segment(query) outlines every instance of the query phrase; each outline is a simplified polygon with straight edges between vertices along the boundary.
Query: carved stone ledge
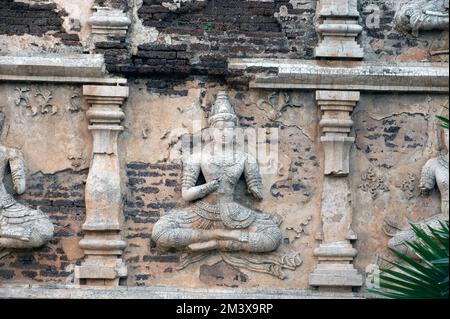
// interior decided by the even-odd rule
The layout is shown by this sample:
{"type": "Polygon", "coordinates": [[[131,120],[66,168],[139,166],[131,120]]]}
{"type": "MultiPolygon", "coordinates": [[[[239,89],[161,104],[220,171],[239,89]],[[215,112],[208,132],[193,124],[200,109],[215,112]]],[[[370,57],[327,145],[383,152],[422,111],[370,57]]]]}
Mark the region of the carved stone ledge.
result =
{"type": "Polygon", "coordinates": [[[105,64],[103,55],[97,54],[77,54],[67,55],[47,54],[36,56],[27,57],[17,56],[0,56],[0,81],[29,82],[75,83],[115,85],[126,84],[126,79],[106,76],[105,68],[105,64]]]}
{"type": "Polygon", "coordinates": [[[244,72],[246,76],[245,81],[249,81],[249,88],[276,89],[290,89],[339,90],[403,92],[449,92],[449,67],[447,63],[438,64],[434,63],[398,63],[350,61],[312,61],[289,59],[237,58],[229,60],[228,68],[232,72],[244,72]],[[263,70],[256,73],[252,70],[263,70]],[[269,73],[264,70],[275,70],[269,73]]]}
{"type": "Polygon", "coordinates": [[[86,220],[82,227],[85,234],[79,245],[84,250],[86,257],[84,263],[75,270],[76,279],[85,280],[87,285],[96,285],[117,286],[120,277],[126,277],[127,273],[126,266],[120,257],[126,247],[126,242],[122,239],[120,234],[123,214],[120,168],[117,144],[118,137],[123,128],[120,123],[126,117],[120,107],[129,94],[129,88],[118,86],[90,86],[83,86],[83,94],[91,105],[91,109],[86,113],[90,123],[89,129],[93,135],[93,156],[86,186],[86,220]]]}
{"type": "Polygon", "coordinates": [[[321,41],[315,51],[316,58],[330,58],[353,59],[362,59],[364,56],[364,52],[361,46],[355,40],[363,29],[358,23],[359,14],[357,8],[357,0],[319,0],[319,16],[323,22],[316,28],[321,37],[321,41]]]}
{"type": "Polygon", "coordinates": [[[361,299],[369,297],[367,294],[350,292],[349,293],[339,292],[334,292],[326,293],[313,290],[299,289],[267,289],[261,288],[257,289],[223,288],[202,288],[204,289],[151,286],[139,287],[135,286],[119,287],[114,289],[97,287],[87,287],[75,285],[66,285],[53,283],[48,285],[2,285],[0,288],[0,299],[39,299],[43,298],[50,299],[231,299],[235,300],[268,299],[361,299]]]}

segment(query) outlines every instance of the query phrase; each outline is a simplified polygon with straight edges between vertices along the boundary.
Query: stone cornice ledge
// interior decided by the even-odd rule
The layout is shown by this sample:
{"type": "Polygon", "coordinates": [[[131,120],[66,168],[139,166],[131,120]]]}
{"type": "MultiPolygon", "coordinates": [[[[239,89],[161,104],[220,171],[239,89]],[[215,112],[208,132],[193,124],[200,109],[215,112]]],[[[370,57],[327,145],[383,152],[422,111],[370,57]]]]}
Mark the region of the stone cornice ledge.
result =
{"type": "Polygon", "coordinates": [[[449,92],[449,65],[445,63],[379,63],[355,61],[325,61],[282,59],[247,59],[229,59],[229,70],[234,74],[238,71],[244,72],[250,78],[249,87],[254,88],[281,89],[303,89],[336,90],[379,91],[435,92],[449,92]]]}
{"type": "Polygon", "coordinates": [[[0,82],[6,81],[21,82],[54,82],[71,83],[94,84],[126,84],[126,79],[111,77],[106,74],[103,54],[82,54],[66,55],[48,54],[38,56],[0,56],[0,82]]]}
{"type": "Polygon", "coordinates": [[[113,289],[107,288],[57,284],[51,285],[6,285],[4,286],[0,284],[0,299],[238,299],[242,300],[249,299],[363,299],[369,296],[364,293],[355,293],[333,292],[327,293],[306,289],[211,289],[198,289],[180,288],[160,286],[134,287],[130,287],[120,286],[113,289]]]}

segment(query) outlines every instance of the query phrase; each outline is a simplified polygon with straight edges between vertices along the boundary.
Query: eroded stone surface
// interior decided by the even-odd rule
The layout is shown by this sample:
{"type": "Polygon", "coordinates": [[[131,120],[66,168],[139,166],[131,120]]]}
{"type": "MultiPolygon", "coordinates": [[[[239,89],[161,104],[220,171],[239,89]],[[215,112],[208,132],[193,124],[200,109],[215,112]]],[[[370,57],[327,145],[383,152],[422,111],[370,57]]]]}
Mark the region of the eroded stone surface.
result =
{"type": "MultiPolygon", "coordinates": [[[[319,37],[315,30],[318,20],[317,1],[135,1],[109,0],[65,1],[2,0],[1,14],[11,22],[7,25],[0,23],[0,56],[28,55],[38,60],[45,55],[50,77],[72,67],[61,67],[61,61],[77,52],[89,60],[93,53],[104,55],[105,71],[97,64],[94,77],[115,86],[109,90],[108,108],[116,104],[122,87],[128,80],[129,98],[111,124],[117,127],[121,119],[124,130],[117,141],[109,128],[100,127],[95,145],[88,129],[90,123],[101,127],[104,113],[92,118],[81,84],[93,84],[88,68],[81,66],[78,79],[45,77],[45,70],[40,67],[39,82],[29,82],[26,77],[35,75],[36,67],[15,68],[23,82],[1,74],[0,107],[8,118],[1,140],[6,146],[21,149],[27,166],[28,190],[17,199],[47,213],[55,226],[55,237],[41,249],[0,254],[0,283],[73,283],[96,268],[87,268],[75,278],[75,268],[85,261],[82,247],[93,255],[91,266],[101,264],[92,248],[118,248],[106,262],[118,272],[98,271],[103,280],[125,274],[115,258],[123,252],[123,261],[128,267],[128,277],[121,282],[139,295],[138,286],[163,285],[183,289],[199,288],[204,291],[223,286],[270,293],[271,289],[310,289],[310,274],[314,272],[316,284],[360,285],[360,274],[371,270],[379,258],[389,256],[385,220],[402,229],[411,221],[420,223],[441,210],[441,196],[436,188],[428,196],[420,195],[421,167],[439,154],[435,115],[444,113],[449,98],[432,92],[448,92],[446,64],[448,60],[448,30],[437,28],[415,32],[397,30],[395,19],[398,1],[368,0],[358,2],[359,20],[352,18],[352,25],[364,29],[355,43],[365,49],[364,61],[312,61],[319,37]],[[255,202],[246,192],[245,179],[237,181],[235,200],[248,206],[280,217],[282,243],[302,253],[302,271],[288,272],[286,280],[227,266],[216,256],[211,256],[180,271],[176,269],[183,257],[177,251],[159,252],[151,238],[154,225],[170,211],[188,208],[182,197],[182,138],[204,131],[216,94],[227,90],[242,127],[263,129],[265,137],[259,143],[267,147],[277,140],[278,161],[261,162],[263,202],[255,202]],[[329,181],[324,177],[326,148],[322,147],[319,123],[322,118],[314,90],[360,90],[360,97],[344,135],[356,142],[349,143],[348,174],[346,165],[329,170],[343,179],[329,181]],[[127,243],[118,238],[105,243],[98,233],[92,239],[92,228],[82,226],[99,203],[92,195],[93,183],[87,188],[89,196],[85,196],[87,175],[114,179],[115,202],[102,205],[113,205],[114,223],[122,212],[119,201],[124,198],[123,221],[107,225],[116,237],[119,230],[127,243]],[[88,23],[93,5],[114,8],[132,21],[127,31],[95,41],[88,23]],[[331,256],[349,263],[339,271],[322,262],[331,256]],[[115,159],[98,164],[98,158],[108,158],[112,155],[115,159]],[[23,19],[15,20],[24,10],[30,12],[23,19]],[[116,81],[111,74],[127,77],[116,81]],[[13,32],[17,21],[24,25],[13,32]],[[39,28],[29,31],[29,26],[39,24],[39,28]],[[50,53],[63,58],[53,61],[50,53]]],[[[350,120],[349,111],[341,119],[350,120]]],[[[25,295],[37,296],[34,291],[25,295]]],[[[118,288],[117,295],[125,294],[118,288]]],[[[330,118],[341,117],[333,113],[330,118]]]]}
{"type": "Polygon", "coordinates": [[[389,96],[367,95],[360,103],[354,114],[355,124],[356,143],[351,154],[353,168],[350,174],[354,193],[353,201],[354,205],[354,229],[358,236],[356,244],[359,254],[355,261],[360,269],[366,268],[367,264],[381,262],[380,258],[390,256],[386,249],[390,237],[384,233],[385,219],[392,221],[400,228],[407,228],[410,222],[417,222],[432,216],[440,211],[440,195],[434,190],[430,196],[422,196],[417,189],[412,197],[406,195],[400,187],[405,180],[409,180],[412,173],[416,176],[414,187],[418,187],[422,168],[431,156],[438,153],[438,139],[435,133],[439,124],[434,115],[444,113],[443,105],[447,104],[446,97],[437,95],[427,96],[389,96]],[[362,179],[369,168],[383,183],[371,183],[377,196],[371,196],[369,192],[359,187],[365,183],[362,179]],[[386,107],[383,101],[386,97],[396,107],[395,111],[386,107]],[[374,241],[370,234],[377,234],[374,241]]]}

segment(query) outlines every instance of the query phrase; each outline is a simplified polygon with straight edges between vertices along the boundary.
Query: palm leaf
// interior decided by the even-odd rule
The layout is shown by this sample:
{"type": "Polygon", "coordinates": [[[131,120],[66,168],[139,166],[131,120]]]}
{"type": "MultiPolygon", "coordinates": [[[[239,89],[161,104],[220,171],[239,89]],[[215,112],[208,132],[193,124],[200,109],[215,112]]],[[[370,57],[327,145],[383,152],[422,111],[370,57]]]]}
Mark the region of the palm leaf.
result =
{"type": "Polygon", "coordinates": [[[441,124],[443,128],[448,129],[449,129],[449,119],[445,117],[441,116],[437,116],[438,119],[442,122],[441,124]]]}
{"type": "MultiPolygon", "coordinates": [[[[415,233],[418,238],[422,240],[422,242],[420,241],[413,242],[407,243],[405,244],[414,244],[414,243],[421,248],[416,252],[421,252],[427,250],[431,253],[433,254],[440,255],[440,254],[443,249],[437,242],[436,244],[436,240],[423,230],[416,226],[412,224],[411,226],[415,233]]],[[[428,227],[429,229],[432,227],[428,227]]]]}
{"type": "Polygon", "coordinates": [[[380,275],[380,279],[385,281],[389,281],[390,283],[394,284],[398,287],[400,287],[411,290],[411,292],[421,296],[439,296],[441,292],[437,292],[434,286],[428,285],[428,286],[424,284],[424,281],[419,284],[412,283],[407,281],[400,280],[394,277],[390,276],[388,276],[380,275]]]}
{"type": "Polygon", "coordinates": [[[378,295],[389,298],[400,299],[437,299],[448,298],[449,294],[449,277],[448,273],[449,269],[449,223],[440,222],[440,228],[436,229],[428,227],[429,232],[411,224],[412,229],[417,236],[417,240],[405,243],[415,254],[420,259],[418,261],[394,249],[390,249],[397,258],[400,262],[384,260],[395,268],[381,269],[382,274],[377,277],[380,279],[380,289],[370,289],[369,291],[378,295]]]}
{"type": "Polygon", "coordinates": [[[439,259],[432,261],[433,264],[438,265],[448,265],[449,263],[449,262],[448,258],[441,258],[443,259],[439,259]]]}
{"type": "Polygon", "coordinates": [[[432,251],[430,251],[418,243],[414,242],[412,242],[407,244],[408,247],[412,248],[415,253],[425,260],[434,260],[442,257],[442,256],[434,254],[432,251]]]}
{"type": "MultiPolygon", "coordinates": [[[[432,284],[435,284],[439,281],[432,278],[429,277],[429,276],[415,270],[413,268],[404,266],[399,263],[388,261],[390,263],[395,267],[419,280],[432,284]]],[[[381,269],[381,271],[385,271],[388,269],[381,269]]]]}
{"type": "Polygon", "coordinates": [[[406,255],[399,252],[393,250],[394,254],[400,259],[404,262],[408,264],[414,268],[412,269],[414,269],[423,274],[429,276],[429,278],[432,278],[436,280],[439,280],[440,276],[441,275],[437,274],[431,269],[422,265],[406,255]]]}
{"type": "Polygon", "coordinates": [[[421,280],[407,274],[390,269],[386,269],[382,271],[392,276],[408,282],[417,284],[422,285],[422,286],[431,288],[435,286],[434,285],[423,280],[421,280]]]}
{"type": "MultiPolygon", "coordinates": [[[[449,236],[445,237],[445,233],[442,233],[441,231],[431,228],[429,228],[432,234],[436,240],[440,242],[440,244],[446,247],[449,245],[449,236]]],[[[447,233],[448,235],[448,230],[447,233]]],[[[448,251],[447,252],[448,254],[448,251]]]]}

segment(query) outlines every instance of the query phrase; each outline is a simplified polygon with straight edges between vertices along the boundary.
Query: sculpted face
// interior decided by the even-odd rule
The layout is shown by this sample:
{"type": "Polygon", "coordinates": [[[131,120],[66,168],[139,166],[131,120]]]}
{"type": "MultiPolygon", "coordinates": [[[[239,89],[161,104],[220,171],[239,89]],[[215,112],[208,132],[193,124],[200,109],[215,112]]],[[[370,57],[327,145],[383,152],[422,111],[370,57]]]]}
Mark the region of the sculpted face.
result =
{"type": "Polygon", "coordinates": [[[213,128],[213,133],[215,142],[223,143],[221,144],[223,145],[229,145],[233,143],[235,134],[235,130],[236,126],[234,122],[232,121],[218,121],[214,123],[213,128]]]}

